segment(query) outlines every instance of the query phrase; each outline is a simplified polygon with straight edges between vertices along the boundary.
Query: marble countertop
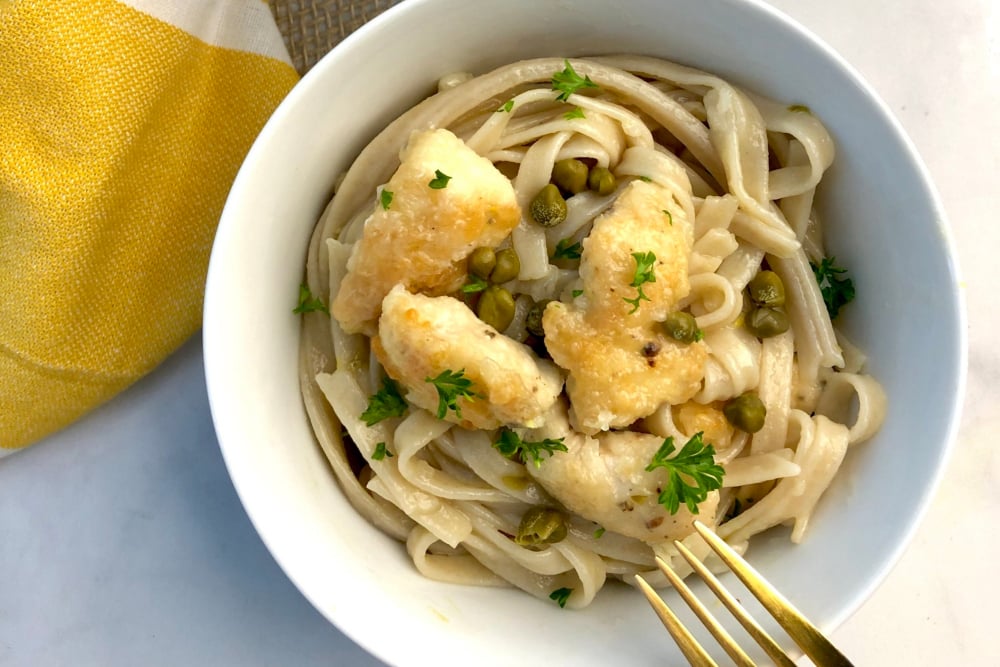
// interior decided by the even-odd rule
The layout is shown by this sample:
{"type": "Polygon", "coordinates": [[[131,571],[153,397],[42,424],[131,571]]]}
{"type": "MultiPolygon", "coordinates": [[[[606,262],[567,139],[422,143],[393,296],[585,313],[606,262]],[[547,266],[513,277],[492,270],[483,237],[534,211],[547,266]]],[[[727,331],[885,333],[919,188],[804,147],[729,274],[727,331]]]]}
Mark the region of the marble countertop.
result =
{"type": "MultiPolygon", "coordinates": [[[[23,452],[0,461],[0,665],[360,665],[380,665],[325,620],[301,596],[269,556],[242,509],[227,475],[213,432],[203,378],[201,339],[196,336],[146,379],[68,429],[23,452]]],[[[832,638],[859,665],[1000,665],[995,603],[1000,597],[1000,578],[993,574],[1000,555],[1000,532],[990,528],[1000,512],[1000,455],[993,439],[1000,428],[1000,353],[993,339],[1000,307],[993,270],[1000,250],[1000,185],[1000,4],[992,0],[888,0],[879,4],[863,1],[775,0],[771,3],[806,25],[843,55],[875,86],[917,145],[943,197],[960,257],[969,311],[970,373],[960,436],[943,483],[912,544],[883,585],[832,638]]]]}

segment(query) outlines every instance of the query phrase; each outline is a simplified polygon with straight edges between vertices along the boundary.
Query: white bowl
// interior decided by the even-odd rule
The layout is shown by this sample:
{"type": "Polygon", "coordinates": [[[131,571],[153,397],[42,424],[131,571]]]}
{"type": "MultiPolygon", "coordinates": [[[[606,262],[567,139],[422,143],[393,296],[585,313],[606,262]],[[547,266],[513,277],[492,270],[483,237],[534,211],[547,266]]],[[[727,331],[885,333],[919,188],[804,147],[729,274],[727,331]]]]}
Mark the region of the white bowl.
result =
{"type": "Polygon", "coordinates": [[[343,497],[313,437],[300,398],[296,362],[300,320],[291,311],[302,275],[307,240],[335,179],[370,138],[402,111],[432,91],[437,76],[452,71],[480,71],[524,57],[629,52],[660,56],[711,71],[778,100],[809,104],[837,141],[837,160],[820,187],[830,249],[852,272],[859,293],[841,325],[870,356],[870,371],[883,382],[890,403],[888,419],[877,438],[851,451],[836,483],[823,500],[802,545],[791,545],[782,529],[755,539],[749,555],[752,562],[826,631],[840,623],[862,603],[897,560],[930,500],[953,438],[965,380],[964,315],[944,215],[917,155],[888,110],[848,64],[796,24],[760,3],[735,0],[576,0],[408,0],[359,30],[317,65],[282,103],[256,141],[234,185],[221,220],[211,260],[205,304],[204,339],[208,390],[219,441],[234,484],[254,525],[284,571],[321,613],[371,653],[395,665],[537,665],[680,664],[681,659],[640,594],[626,586],[608,586],[586,611],[563,610],[517,591],[443,585],[420,577],[402,547],[360,518],[343,497]]]}

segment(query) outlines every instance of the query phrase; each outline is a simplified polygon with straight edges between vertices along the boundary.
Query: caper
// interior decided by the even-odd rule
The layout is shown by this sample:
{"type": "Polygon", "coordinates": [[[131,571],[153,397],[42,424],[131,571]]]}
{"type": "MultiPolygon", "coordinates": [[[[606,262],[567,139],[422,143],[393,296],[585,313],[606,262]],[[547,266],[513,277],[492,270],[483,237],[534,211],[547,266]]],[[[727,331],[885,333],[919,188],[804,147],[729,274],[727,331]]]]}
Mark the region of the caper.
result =
{"type": "Polygon", "coordinates": [[[782,309],[765,307],[752,308],[747,314],[744,321],[744,326],[756,336],[763,339],[779,335],[787,331],[789,327],[788,317],[782,309]]]}
{"type": "Polygon", "coordinates": [[[520,272],[520,263],[518,253],[512,248],[506,248],[496,253],[496,265],[488,277],[493,283],[500,284],[516,278],[520,272]]]}
{"type": "Polygon", "coordinates": [[[564,192],[576,194],[586,189],[588,184],[588,168],[586,164],[577,159],[566,159],[557,161],[554,165],[552,173],[552,181],[556,185],[564,192]]]}
{"type": "Polygon", "coordinates": [[[785,292],[782,280],[774,271],[760,271],[748,284],[750,296],[756,305],[774,308],[785,305],[785,292]]]}
{"type": "Polygon", "coordinates": [[[662,323],[663,330],[671,337],[678,341],[689,344],[699,339],[699,329],[696,321],[694,317],[688,313],[681,311],[677,311],[669,314],[662,323]]]}
{"type": "Polygon", "coordinates": [[[533,506],[526,511],[521,520],[514,541],[520,546],[535,551],[543,549],[548,545],[562,541],[567,536],[567,528],[564,516],[558,510],[537,506],[533,506]]]}
{"type": "Polygon", "coordinates": [[[616,179],[613,173],[605,167],[595,166],[590,172],[588,178],[588,188],[601,196],[605,196],[611,194],[614,190],[616,186],[616,179]]]}
{"type": "Polygon", "coordinates": [[[526,317],[526,328],[528,332],[537,337],[544,337],[545,334],[543,326],[543,317],[545,309],[552,300],[546,299],[533,304],[529,310],[526,317]]]}
{"type": "Polygon", "coordinates": [[[483,291],[477,306],[477,315],[485,323],[491,326],[498,331],[504,331],[512,322],[515,312],[515,301],[510,292],[503,288],[493,285],[483,291]]]}
{"type": "Polygon", "coordinates": [[[486,247],[480,247],[475,249],[469,257],[468,262],[468,268],[469,272],[483,279],[487,279],[490,275],[497,263],[497,259],[496,254],[492,248],[486,247]]]}
{"type": "Polygon", "coordinates": [[[539,191],[530,204],[530,213],[535,222],[545,227],[551,227],[561,223],[567,218],[567,206],[557,186],[553,184],[548,184],[539,191]]]}
{"type": "Polygon", "coordinates": [[[733,426],[748,433],[755,433],[763,427],[766,415],[766,407],[756,394],[748,392],[729,401],[723,408],[723,412],[727,420],[733,426]]]}

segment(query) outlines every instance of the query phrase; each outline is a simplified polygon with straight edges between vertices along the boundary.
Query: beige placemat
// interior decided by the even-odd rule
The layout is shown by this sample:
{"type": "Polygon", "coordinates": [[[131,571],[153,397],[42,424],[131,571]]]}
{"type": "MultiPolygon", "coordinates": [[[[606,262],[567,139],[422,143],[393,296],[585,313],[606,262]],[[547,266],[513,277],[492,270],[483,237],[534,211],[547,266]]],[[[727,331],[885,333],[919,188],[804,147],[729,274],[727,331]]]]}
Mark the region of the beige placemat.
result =
{"type": "Polygon", "coordinates": [[[402,0],[270,0],[270,5],[293,62],[300,74],[304,74],[324,55],[345,37],[365,23],[402,0]]]}

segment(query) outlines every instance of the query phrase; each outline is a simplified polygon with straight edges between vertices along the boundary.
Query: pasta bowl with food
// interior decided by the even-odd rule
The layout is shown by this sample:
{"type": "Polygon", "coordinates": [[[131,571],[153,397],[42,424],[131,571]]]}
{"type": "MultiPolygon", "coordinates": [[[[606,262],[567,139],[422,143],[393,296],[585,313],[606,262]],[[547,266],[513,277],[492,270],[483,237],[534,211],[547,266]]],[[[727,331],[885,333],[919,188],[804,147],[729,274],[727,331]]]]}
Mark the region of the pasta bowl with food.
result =
{"type": "Polygon", "coordinates": [[[351,36],[304,78],[267,124],[237,178],[220,224],[206,293],[205,356],[212,413],[228,468],[250,518],[285,572],[322,613],[362,646],[390,664],[660,664],[674,654],[634,585],[636,574],[662,586],[653,561],[659,556],[683,570],[674,541],[706,554],[692,521],[709,524],[826,630],[841,622],[873,590],[903,549],[932,494],[953,434],[964,375],[963,316],[943,214],[914,150],[884,107],[846,63],[790,21],[756,2],[479,2],[408,0],[351,36]]]}

